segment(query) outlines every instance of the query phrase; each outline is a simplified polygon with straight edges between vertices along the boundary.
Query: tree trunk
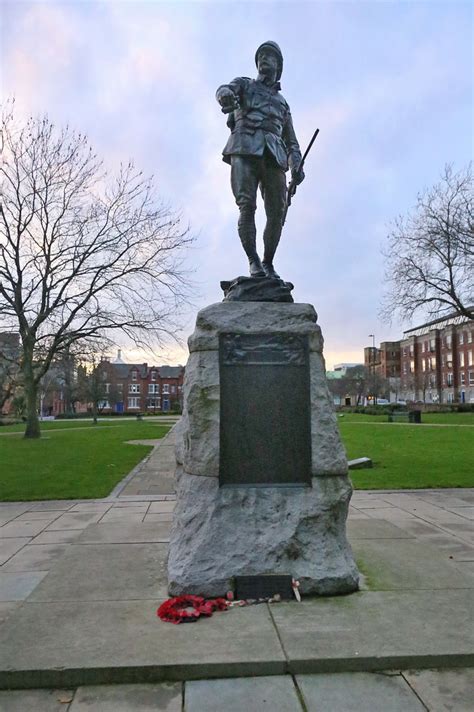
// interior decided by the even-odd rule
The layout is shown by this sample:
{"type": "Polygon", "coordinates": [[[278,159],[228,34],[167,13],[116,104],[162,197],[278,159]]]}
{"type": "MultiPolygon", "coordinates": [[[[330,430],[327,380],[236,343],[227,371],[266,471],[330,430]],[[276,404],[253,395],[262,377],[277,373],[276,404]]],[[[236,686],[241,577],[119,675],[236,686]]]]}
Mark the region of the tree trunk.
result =
{"type": "Polygon", "coordinates": [[[93,420],[93,424],[96,425],[97,425],[98,419],[98,413],[97,404],[94,400],[93,402],[92,407],[93,420]]]}
{"type": "Polygon", "coordinates": [[[40,438],[41,434],[37,408],[38,389],[38,385],[34,380],[31,368],[26,368],[24,372],[24,384],[26,407],[26,427],[24,435],[25,438],[40,438]]]}

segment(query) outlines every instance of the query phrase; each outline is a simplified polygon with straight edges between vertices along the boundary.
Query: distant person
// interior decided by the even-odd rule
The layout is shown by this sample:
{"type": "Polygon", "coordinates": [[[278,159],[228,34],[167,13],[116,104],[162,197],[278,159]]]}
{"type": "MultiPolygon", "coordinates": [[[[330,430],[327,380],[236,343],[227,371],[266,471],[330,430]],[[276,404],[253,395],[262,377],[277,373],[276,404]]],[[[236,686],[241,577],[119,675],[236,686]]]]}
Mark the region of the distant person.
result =
{"type": "Polygon", "coordinates": [[[298,171],[301,159],[301,153],[293,126],[289,105],[280,93],[280,79],[283,67],[283,58],[279,45],[269,40],[258,47],[255,57],[258,74],[256,79],[239,77],[217,89],[216,97],[224,113],[230,114],[227,123],[231,131],[231,135],[223,151],[223,160],[231,165],[231,186],[239,210],[238,233],[248,259],[251,277],[266,277],[280,279],[273,266],[273,260],[280,238],[286,198],[286,172],[289,167],[297,184],[304,180],[304,171],[298,171]],[[259,257],[256,247],[256,235],[255,216],[257,190],[260,185],[267,219],[263,235],[264,249],[263,262],[259,257]]]}

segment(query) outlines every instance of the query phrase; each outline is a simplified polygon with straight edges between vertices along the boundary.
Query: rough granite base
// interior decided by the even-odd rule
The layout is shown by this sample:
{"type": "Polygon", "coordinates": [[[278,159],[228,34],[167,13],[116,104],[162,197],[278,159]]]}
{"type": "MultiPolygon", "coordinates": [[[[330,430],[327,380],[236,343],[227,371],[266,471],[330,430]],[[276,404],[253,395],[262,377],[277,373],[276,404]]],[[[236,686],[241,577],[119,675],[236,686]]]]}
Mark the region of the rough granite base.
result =
{"type": "Polygon", "coordinates": [[[209,597],[222,596],[234,588],[232,578],[241,575],[284,574],[299,580],[301,594],[336,595],[357,591],[359,577],[345,533],[345,525],[352,488],[346,476],[313,478],[313,487],[288,488],[219,487],[218,478],[188,475],[181,470],[178,474],[177,504],[174,514],[168,563],[168,582],[170,595],[194,594],[209,597]]]}
{"type": "Polygon", "coordinates": [[[177,500],[170,540],[168,564],[169,595],[193,594],[218,597],[233,589],[234,576],[276,574],[290,575],[299,580],[302,594],[337,595],[358,590],[358,572],[344,530],[352,490],[345,452],[340,438],[332,401],[327,387],[323,354],[323,341],[314,308],[308,304],[225,302],[207,307],[198,314],[195,332],[189,339],[190,356],[186,368],[183,415],[177,428],[176,458],[178,467],[177,500]],[[311,417],[311,486],[296,487],[250,486],[220,486],[220,404],[219,337],[223,333],[248,334],[301,334],[308,338],[309,350],[309,398],[311,417]]]}

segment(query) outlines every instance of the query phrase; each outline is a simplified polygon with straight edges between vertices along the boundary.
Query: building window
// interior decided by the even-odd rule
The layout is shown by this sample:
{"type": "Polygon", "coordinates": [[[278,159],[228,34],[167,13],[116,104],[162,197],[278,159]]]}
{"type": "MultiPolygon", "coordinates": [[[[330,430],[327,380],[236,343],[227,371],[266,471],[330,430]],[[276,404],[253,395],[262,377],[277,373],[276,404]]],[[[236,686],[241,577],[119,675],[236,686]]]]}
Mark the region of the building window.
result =
{"type": "Polygon", "coordinates": [[[414,360],[411,360],[410,363],[410,373],[414,373],[415,369],[415,367],[414,360]]]}
{"type": "Polygon", "coordinates": [[[405,363],[407,362],[403,363],[403,374],[406,375],[407,373],[407,363],[405,363]]]}
{"type": "Polygon", "coordinates": [[[152,381],[156,381],[156,370],[152,370],[151,373],[151,379],[152,381]]]}
{"type": "Polygon", "coordinates": [[[473,339],[473,332],[471,331],[469,331],[467,335],[467,341],[468,343],[472,343],[473,339]]]}
{"type": "Polygon", "coordinates": [[[163,394],[169,394],[170,391],[169,390],[170,387],[169,384],[163,384],[163,394]]]}
{"type": "Polygon", "coordinates": [[[130,384],[129,387],[129,393],[140,393],[140,384],[130,384]]]}
{"type": "Polygon", "coordinates": [[[448,403],[452,403],[454,399],[452,391],[447,394],[447,401],[448,403]]]}
{"type": "Polygon", "coordinates": [[[448,373],[447,376],[447,386],[449,387],[453,385],[453,375],[452,373],[448,373]]]}
{"type": "Polygon", "coordinates": [[[137,397],[129,397],[128,400],[128,408],[131,409],[137,408],[137,410],[140,406],[140,399],[137,397]]]}
{"type": "Polygon", "coordinates": [[[467,360],[468,366],[472,366],[473,364],[473,351],[471,350],[472,351],[468,351],[468,362],[467,360]]]}
{"type": "Polygon", "coordinates": [[[434,352],[435,350],[435,339],[430,339],[430,351],[434,352]]]}
{"type": "Polygon", "coordinates": [[[171,393],[174,394],[176,393],[176,387],[177,386],[173,385],[171,387],[171,393]]]}
{"type": "Polygon", "coordinates": [[[430,370],[436,370],[436,357],[431,357],[430,362],[430,370]]]}
{"type": "Polygon", "coordinates": [[[107,393],[107,395],[110,391],[110,386],[111,384],[109,383],[105,383],[105,393],[107,393]]]}
{"type": "Polygon", "coordinates": [[[464,332],[460,332],[459,335],[459,345],[463,345],[464,343],[464,332]]]}
{"type": "Polygon", "coordinates": [[[426,363],[424,358],[422,361],[422,370],[424,373],[427,369],[427,361],[426,363]]]}
{"type": "Polygon", "coordinates": [[[469,379],[469,385],[474,385],[474,371],[469,371],[469,375],[468,373],[469,379]]]}
{"type": "Polygon", "coordinates": [[[466,380],[465,376],[465,372],[461,371],[459,375],[460,375],[460,383],[461,385],[465,385],[466,380]]]}
{"type": "Polygon", "coordinates": [[[464,367],[465,363],[464,358],[464,354],[462,351],[459,355],[459,365],[460,367],[464,367]]]}
{"type": "Polygon", "coordinates": [[[137,371],[135,370],[133,370],[131,374],[132,380],[135,381],[137,380],[137,371]]]}

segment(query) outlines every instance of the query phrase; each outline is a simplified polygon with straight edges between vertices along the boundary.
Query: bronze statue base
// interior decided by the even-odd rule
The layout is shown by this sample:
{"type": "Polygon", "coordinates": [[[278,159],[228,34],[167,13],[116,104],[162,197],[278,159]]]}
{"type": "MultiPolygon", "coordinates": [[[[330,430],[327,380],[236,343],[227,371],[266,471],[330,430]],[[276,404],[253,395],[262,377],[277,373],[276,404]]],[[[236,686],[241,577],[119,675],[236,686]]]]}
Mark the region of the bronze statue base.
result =
{"type": "Polygon", "coordinates": [[[240,276],[230,281],[221,281],[220,285],[224,293],[224,297],[223,301],[279,302],[293,303],[294,302],[291,292],[294,287],[292,283],[283,281],[282,279],[274,279],[266,277],[250,277],[240,276]]]}

